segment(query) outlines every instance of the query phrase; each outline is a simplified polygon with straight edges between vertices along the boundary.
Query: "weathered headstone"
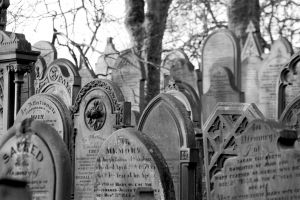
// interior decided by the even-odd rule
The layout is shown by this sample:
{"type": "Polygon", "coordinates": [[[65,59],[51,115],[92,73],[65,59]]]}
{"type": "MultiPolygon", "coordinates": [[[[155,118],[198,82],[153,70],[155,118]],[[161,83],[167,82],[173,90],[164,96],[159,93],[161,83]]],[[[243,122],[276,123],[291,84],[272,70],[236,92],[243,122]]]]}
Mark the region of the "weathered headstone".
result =
{"type": "Polygon", "coordinates": [[[262,114],[254,104],[240,103],[218,103],[214,110],[204,125],[203,129],[204,159],[205,168],[206,184],[206,188],[207,194],[210,194],[212,187],[211,181],[213,175],[221,169],[226,159],[237,155],[237,146],[236,142],[235,137],[243,133],[248,126],[250,122],[256,119],[262,119],[264,118],[262,114]]]}
{"type": "Polygon", "coordinates": [[[262,60],[261,56],[263,51],[257,35],[256,34],[256,30],[251,20],[247,28],[248,36],[244,46],[242,50],[241,57],[242,62],[241,63],[241,90],[244,94],[244,102],[249,103],[258,103],[259,92],[258,89],[258,74],[259,66],[261,66],[262,60]]]}
{"type": "Polygon", "coordinates": [[[102,55],[98,58],[95,68],[95,74],[96,74],[98,78],[104,78],[111,79],[111,72],[114,66],[116,61],[119,56],[119,52],[116,50],[114,45],[112,41],[113,38],[109,37],[107,40],[107,43],[104,51],[102,55]]]}
{"type": "Polygon", "coordinates": [[[204,43],[202,51],[202,59],[203,89],[203,93],[205,93],[209,90],[211,81],[210,80],[210,73],[211,69],[217,66],[226,67],[230,70],[233,75],[233,83],[240,89],[240,73],[239,69],[240,61],[240,54],[239,45],[233,33],[226,29],[222,29],[215,32],[208,36],[204,43]]]}
{"type": "Polygon", "coordinates": [[[275,41],[271,47],[270,53],[266,59],[265,58],[260,69],[258,79],[259,77],[259,102],[258,107],[267,118],[273,119],[277,119],[277,112],[276,114],[277,108],[277,90],[279,79],[280,73],[284,66],[290,58],[292,54],[292,48],[289,42],[284,38],[280,38],[279,40],[275,41]]]}
{"type": "Polygon", "coordinates": [[[51,63],[47,68],[45,72],[43,77],[38,78],[37,75],[35,82],[35,94],[41,93],[45,93],[54,94],[63,100],[65,104],[69,107],[74,103],[77,93],[79,92],[81,83],[80,76],[76,67],[69,60],[65,59],[57,59],[51,63]]]}
{"type": "Polygon", "coordinates": [[[140,63],[139,58],[133,53],[131,48],[120,53],[120,55],[116,61],[114,68],[111,74],[111,80],[119,86],[121,90],[124,95],[126,101],[131,102],[132,110],[139,112],[145,108],[145,97],[146,75],[146,71],[140,63]]]}
{"type": "Polygon", "coordinates": [[[135,192],[141,188],[149,188],[153,190],[155,199],[160,200],[175,199],[174,187],[169,169],[165,160],[161,153],[151,140],[144,134],[132,128],[128,128],[126,129],[121,129],[115,132],[102,144],[97,157],[95,172],[95,199],[108,200],[120,199],[127,200],[135,199],[135,192]]]}
{"type": "Polygon", "coordinates": [[[282,113],[279,119],[279,121],[289,128],[295,130],[299,130],[300,128],[300,95],[299,95],[293,99],[293,101],[288,104],[282,113]]]}
{"type": "Polygon", "coordinates": [[[292,131],[287,130],[279,124],[275,122],[269,122],[261,120],[254,120],[242,134],[236,137],[238,153],[237,156],[226,160],[223,167],[213,178],[214,189],[211,194],[211,199],[243,199],[247,200],[260,199],[300,199],[300,194],[299,182],[300,168],[299,166],[300,162],[299,150],[296,150],[294,145],[297,138],[297,133],[292,131]]]}
{"type": "MultiPolygon", "coordinates": [[[[173,79],[176,81],[180,81],[188,84],[195,90],[198,95],[200,95],[200,88],[198,88],[198,82],[201,80],[198,80],[199,76],[193,65],[189,60],[187,55],[181,50],[175,50],[173,51],[167,55],[163,62],[162,67],[165,70],[169,71],[169,75],[168,79],[173,79]]],[[[167,85],[164,86],[167,87],[167,85]]]]}
{"type": "Polygon", "coordinates": [[[75,147],[75,184],[74,188],[75,194],[75,200],[94,200],[94,195],[93,193],[94,189],[92,177],[93,177],[95,170],[96,159],[102,144],[116,129],[130,125],[130,103],[124,101],[124,98],[119,88],[113,83],[111,81],[98,79],[90,82],[83,87],[79,92],[72,110],[74,117],[74,126],[76,130],[75,147]]]}
{"type": "Polygon", "coordinates": [[[225,67],[215,66],[211,68],[210,81],[210,87],[208,91],[202,97],[202,108],[203,122],[205,123],[207,119],[212,112],[214,108],[218,102],[242,102],[243,97],[242,94],[232,83],[233,77],[232,73],[225,67]]]}
{"type": "Polygon", "coordinates": [[[57,51],[54,45],[47,41],[39,41],[35,43],[32,48],[33,50],[41,52],[39,59],[43,58],[41,59],[44,61],[45,61],[47,67],[51,62],[52,62],[57,59],[57,51]]]}
{"type": "Polygon", "coordinates": [[[166,160],[171,173],[176,195],[176,199],[196,199],[196,194],[195,188],[196,186],[196,172],[198,153],[195,148],[196,148],[194,129],[193,125],[183,104],[177,99],[171,95],[162,93],[154,98],[148,105],[141,116],[138,127],[139,130],[149,136],[150,138],[160,150],[166,160]]]}
{"type": "Polygon", "coordinates": [[[70,158],[66,146],[56,131],[50,126],[41,122],[30,119],[26,119],[19,124],[15,124],[8,132],[0,143],[0,152],[1,156],[0,163],[0,178],[10,178],[24,180],[29,183],[29,187],[32,193],[32,200],[68,200],[71,196],[71,179],[72,181],[70,158]]]}
{"type": "Polygon", "coordinates": [[[84,85],[97,78],[97,77],[93,69],[89,66],[88,66],[83,62],[82,62],[78,69],[79,69],[78,72],[80,74],[81,80],[81,85],[84,85]]]}
{"type": "Polygon", "coordinates": [[[281,117],[280,116],[284,110],[300,93],[300,63],[299,61],[300,57],[299,53],[296,53],[284,67],[280,73],[280,77],[279,81],[277,105],[278,105],[278,117],[281,117]]]}
{"type": "Polygon", "coordinates": [[[53,127],[58,133],[65,142],[70,150],[72,147],[72,135],[73,131],[72,124],[72,119],[71,114],[64,102],[55,95],[51,94],[37,94],[32,96],[23,104],[18,113],[16,117],[16,122],[20,122],[27,118],[31,118],[35,120],[41,121],[53,127]]]}

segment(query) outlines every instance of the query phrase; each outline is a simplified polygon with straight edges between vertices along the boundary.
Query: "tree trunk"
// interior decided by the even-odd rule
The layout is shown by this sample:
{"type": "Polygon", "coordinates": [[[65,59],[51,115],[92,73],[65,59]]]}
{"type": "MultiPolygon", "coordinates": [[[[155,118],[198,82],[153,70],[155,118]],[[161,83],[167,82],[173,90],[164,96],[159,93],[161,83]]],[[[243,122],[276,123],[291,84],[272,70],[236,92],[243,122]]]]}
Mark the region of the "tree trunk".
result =
{"type": "Polygon", "coordinates": [[[169,7],[172,0],[146,0],[146,2],[143,0],[126,0],[126,18],[125,23],[128,31],[130,35],[132,44],[136,54],[141,58],[141,63],[145,68],[147,73],[146,98],[146,104],[155,96],[159,93],[160,87],[160,69],[162,46],[162,41],[165,29],[168,12],[169,7]],[[145,4],[147,4],[147,9],[145,12],[145,4]]]}
{"type": "Polygon", "coordinates": [[[259,24],[260,18],[260,9],[259,0],[229,0],[228,11],[228,27],[237,37],[240,41],[241,47],[243,46],[246,40],[247,36],[246,29],[251,19],[257,31],[257,34],[260,39],[263,42],[260,32],[260,28],[259,24]]]}

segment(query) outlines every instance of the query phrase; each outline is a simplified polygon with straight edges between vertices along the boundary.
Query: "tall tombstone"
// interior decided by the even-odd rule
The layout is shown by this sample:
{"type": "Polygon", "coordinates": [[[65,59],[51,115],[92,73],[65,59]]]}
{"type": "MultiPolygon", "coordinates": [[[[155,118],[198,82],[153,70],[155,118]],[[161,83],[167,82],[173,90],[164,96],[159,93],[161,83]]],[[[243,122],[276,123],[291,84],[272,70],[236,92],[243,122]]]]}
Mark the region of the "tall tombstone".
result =
{"type": "Polygon", "coordinates": [[[299,95],[293,99],[285,108],[280,116],[279,121],[289,128],[295,130],[299,130],[300,128],[300,95],[299,95]]]}
{"type": "Polygon", "coordinates": [[[259,71],[259,102],[258,106],[264,115],[268,118],[273,119],[277,119],[277,90],[279,79],[280,73],[290,58],[292,54],[292,49],[291,45],[286,38],[281,38],[277,40],[272,44],[270,52],[267,58],[263,62],[261,67],[259,71]]]}
{"type": "Polygon", "coordinates": [[[252,21],[250,21],[246,31],[248,34],[246,41],[241,53],[241,90],[244,94],[244,102],[249,103],[257,103],[259,102],[258,98],[259,96],[258,85],[258,76],[259,66],[261,66],[262,60],[262,55],[263,51],[257,35],[256,33],[257,31],[252,21]]]}
{"type": "Polygon", "coordinates": [[[196,199],[196,173],[198,153],[196,147],[194,129],[193,125],[183,104],[178,99],[171,95],[162,93],[157,96],[151,101],[143,112],[138,125],[138,130],[139,130],[149,136],[150,138],[160,150],[166,160],[171,173],[173,182],[174,184],[176,199],[196,199]]]}
{"type": "Polygon", "coordinates": [[[35,94],[41,93],[45,93],[57,95],[65,104],[69,107],[74,104],[75,99],[80,89],[81,79],[77,69],[73,64],[73,63],[66,59],[62,58],[57,59],[50,63],[44,73],[36,73],[35,88],[35,94]]]}
{"type": "Polygon", "coordinates": [[[233,84],[238,88],[240,88],[240,50],[239,45],[236,38],[233,33],[226,29],[222,29],[217,31],[208,36],[208,37],[205,41],[203,46],[202,53],[202,71],[203,79],[202,77],[203,83],[203,94],[209,91],[211,81],[210,80],[210,75],[211,69],[217,66],[226,67],[230,70],[233,75],[233,84]]]}
{"type": "Polygon", "coordinates": [[[14,125],[7,133],[0,143],[0,167],[0,178],[9,178],[23,180],[27,181],[32,194],[32,200],[69,200],[71,196],[71,188],[70,186],[72,181],[70,156],[64,143],[55,129],[44,123],[30,119],[26,119],[20,123],[14,125]]]}
{"type": "MultiPolygon", "coordinates": [[[[237,144],[235,138],[239,135],[243,133],[248,126],[250,122],[256,119],[264,119],[263,115],[254,104],[240,103],[218,103],[213,111],[204,125],[203,129],[204,159],[205,168],[206,184],[206,193],[209,195],[213,189],[212,178],[217,172],[221,170],[225,161],[230,158],[237,155],[237,144]]],[[[208,199],[212,199],[209,197],[208,195],[208,199]]]]}
{"type": "Polygon", "coordinates": [[[94,200],[93,190],[94,192],[93,180],[92,180],[95,169],[96,159],[102,144],[115,130],[130,125],[130,103],[126,102],[119,88],[115,84],[108,80],[97,79],[88,83],[84,86],[82,88],[78,94],[73,107],[72,108],[72,112],[74,116],[74,126],[76,134],[75,143],[75,179],[74,194],[75,200],[94,200]]]}
{"type": "Polygon", "coordinates": [[[299,63],[300,57],[299,52],[297,53],[291,57],[290,61],[286,64],[280,73],[280,77],[279,81],[278,92],[277,104],[278,112],[278,119],[284,110],[296,97],[300,95],[300,61],[299,63]]]}
{"type": "Polygon", "coordinates": [[[116,49],[114,44],[113,43],[113,38],[109,37],[108,39],[107,37],[107,43],[105,48],[103,54],[99,57],[95,66],[95,74],[96,74],[98,78],[104,78],[111,79],[111,71],[112,71],[116,61],[119,56],[119,53],[116,49]]]}
{"type": "Polygon", "coordinates": [[[72,139],[73,141],[73,124],[71,114],[68,108],[65,103],[54,94],[37,94],[32,96],[23,104],[18,113],[16,117],[16,122],[20,122],[27,118],[30,118],[35,120],[44,122],[54,128],[66,144],[71,154],[73,145],[72,139]]]}
{"type": "Polygon", "coordinates": [[[114,68],[111,74],[111,80],[116,83],[121,90],[124,95],[126,101],[131,102],[132,110],[139,112],[143,110],[146,106],[145,101],[146,74],[146,70],[140,63],[139,59],[134,53],[132,49],[128,49],[119,53],[121,54],[116,61],[114,68]]]}
{"type": "Polygon", "coordinates": [[[259,120],[254,120],[242,134],[236,137],[238,153],[237,156],[226,160],[222,169],[215,174],[212,181],[213,181],[214,188],[209,199],[242,199],[246,200],[261,199],[300,199],[299,177],[300,171],[300,157],[297,139],[297,132],[289,130],[275,122],[259,120]]]}
{"type": "MultiPolygon", "coordinates": [[[[102,144],[97,157],[95,171],[95,180],[94,185],[95,199],[108,200],[120,199],[125,200],[129,200],[136,199],[136,191],[154,191],[154,199],[160,200],[175,199],[174,187],[170,171],[162,154],[149,137],[133,128],[128,128],[126,129],[121,129],[115,132],[102,144]]],[[[138,199],[142,199],[140,194],[138,199]]]]}
{"type": "Polygon", "coordinates": [[[231,72],[228,68],[219,66],[215,66],[211,68],[210,79],[210,87],[208,91],[202,96],[202,107],[203,123],[205,123],[211,113],[218,102],[242,102],[243,98],[243,94],[234,86],[232,80],[233,80],[233,76],[231,72]]]}
{"type": "MultiPolygon", "coordinates": [[[[196,71],[193,65],[189,60],[187,55],[181,50],[174,50],[167,55],[164,60],[162,66],[163,69],[169,72],[169,77],[166,79],[173,79],[176,81],[180,81],[189,84],[195,91],[199,96],[201,92],[200,88],[198,88],[200,80],[199,79],[199,71],[196,71]]],[[[167,85],[164,86],[167,87],[167,85]]]]}

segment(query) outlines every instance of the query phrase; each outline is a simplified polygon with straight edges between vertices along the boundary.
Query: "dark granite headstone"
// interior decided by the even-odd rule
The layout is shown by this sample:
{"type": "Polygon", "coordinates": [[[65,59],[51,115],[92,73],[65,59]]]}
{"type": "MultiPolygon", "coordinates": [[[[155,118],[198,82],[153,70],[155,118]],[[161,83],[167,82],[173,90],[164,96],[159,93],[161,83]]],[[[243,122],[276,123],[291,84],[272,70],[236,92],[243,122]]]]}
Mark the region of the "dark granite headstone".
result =
{"type": "MultiPolygon", "coordinates": [[[[102,144],[97,157],[95,172],[95,185],[94,189],[95,195],[95,199],[108,200],[120,199],[125,200],[138,199],[135,195],[138,190],[144,191],[139,188],[150,188],[153,192],[155,199],[160,200],[171,199],[175,199],[174,187],[169,169],[165,160],[159,150],[147,136],[140,132],[132,128],[122,129],[115,132],[102,144]]],[[[139,199],[143,199],[139,193],[139,199]]]]}
{"type": "Polygon", "coordinates": [[[182,103],[177,99],[171,95],[162,93],[154,98],[148,105],[141,117],[139,122],[138,129],[150,137],[150,138],[160,150],[166,160],[171,173],[176,195],[176,199],[196,199],[196,178],[195,180],[198,154],[197,156],[194,128],[187,111],[182,103]]]}
{"type": "Polygon", "coordinates": [[[124,101],[124,98],[119,88],[113,83],[111,81],[98,79],[87,83],[79,92],[72,110],[74,117],[74,126],[76,130],[75,147],[75,184],[74,188],[75,196],[75,200],[94,200],[94,189],[92,177],[94,176],[96,160],[100,148],[103,142],[117,129],[130,125],[130,103],[124,101]]]}
{"type": "Polygon", "coordinates": [[[238,103],[218,103],[213,111],[204,125],[203,129],[204,159],[205,168],[206,184],[206,188],[207,194],[210,194],[212,187],[211,180],[212,176],[222,168],[223,164],[226,159],[237,155],[237,146],[236,142],[235,137],[243,133],[248,126],[250,122],[256,119],[263,119],[263,115],[254,104],[238,103]]]}
{"type": "Polygon", "coordinates": [[[209,90],[211,81],[210,80],[210,73],[211,69],[217,66],[226,67],[230,70],[233,75],[233,79],[232,82],[240,89],[240,78],[239,65],[240,55],[239,45],[233,33],[226,29],[222,29],[215,32],[208,36],[204,43],[202,51],[202,61],[203,89],[203,93],[205,93],[209,90]]]}
{"type": "Polygon", "coordinates": [[[300,151],[295,146],[298,134],[294,131],[287,130],[278,123],[272,121],[254,120],[242,134],[236,137],[238,153],[237,156],[226,160],[221,170],[215,174],[212,180],[214,188],[209,199],[243,199],[247,200],[278,199],[300,199],[300,189],[299,185],[300,177],[300,151]]]}
{"type": "Polygon", "coordinates": [[[30,119],[26,119],[20,123],[15,124],[8,132],[0,143],[0,152],[1,156],[0,161],[0,178],[10,178],[27,181],[32,194],[32,200],[69,200],[71,196],[71,184],[72,182],[70,157],[67,149],[59,134],[50,126],[44,123],[30,119]]]}
{"type": "Polygon", "coordinates": [[[259,102],[258,106],[259,108],[265,116],[267,118],[273,119],[277,119],[277,90],[279,79],[280,73],[290,58],[292,53],[292,48],[289,42],[284,38],[280,38],[279,40],[275,41],[271,47],[271,51],[267,58],[263,62],[260,68],[258,77],[259,79],[259,102]]]}

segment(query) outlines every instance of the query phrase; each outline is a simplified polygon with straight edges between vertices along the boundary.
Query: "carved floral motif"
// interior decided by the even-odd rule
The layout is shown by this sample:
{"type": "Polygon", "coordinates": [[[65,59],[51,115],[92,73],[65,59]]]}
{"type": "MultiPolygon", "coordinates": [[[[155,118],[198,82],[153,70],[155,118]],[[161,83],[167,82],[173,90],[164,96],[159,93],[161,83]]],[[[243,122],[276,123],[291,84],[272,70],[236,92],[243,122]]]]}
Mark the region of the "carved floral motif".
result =
{"type": "Polygon", "coordinates": [[[89,129],[96,131],[101,129],[103,126],[105,122],[106,118],[106,109],[104,103],[97,99],[94,99],[87,105],[85,113],[85,122],[89,129]]]}

